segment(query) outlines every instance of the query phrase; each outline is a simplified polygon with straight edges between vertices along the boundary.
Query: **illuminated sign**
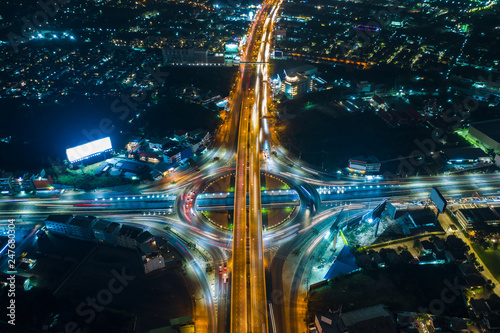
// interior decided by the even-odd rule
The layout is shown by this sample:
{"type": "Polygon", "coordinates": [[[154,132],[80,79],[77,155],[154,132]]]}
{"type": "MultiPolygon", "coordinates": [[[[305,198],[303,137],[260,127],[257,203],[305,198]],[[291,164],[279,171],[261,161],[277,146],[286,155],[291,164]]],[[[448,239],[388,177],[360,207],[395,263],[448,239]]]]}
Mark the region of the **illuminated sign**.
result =
{"type": "Polygon", "coordinates": [[[77,162],[90,157],[95,156],[103,152],[108,151],[112,149],[111,141],[109,137],[97,140],[81,145],[71,148],[67,149],[66,152],[68,160],[72,163],[77,162]]]}
{"type": "Polygon", "coordinates": [[[225,45],[225,51],[228,52],[234,53],[238,53],[238,44],[234,43],[229,43],[225,45]]]}

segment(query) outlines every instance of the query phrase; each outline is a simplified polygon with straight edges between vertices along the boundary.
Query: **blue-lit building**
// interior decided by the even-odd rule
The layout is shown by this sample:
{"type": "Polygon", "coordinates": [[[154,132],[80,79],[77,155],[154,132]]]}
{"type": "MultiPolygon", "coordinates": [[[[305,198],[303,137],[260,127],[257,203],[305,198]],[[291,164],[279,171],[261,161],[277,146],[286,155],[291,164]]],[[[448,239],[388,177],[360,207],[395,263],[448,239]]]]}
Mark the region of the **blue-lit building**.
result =
{"type": "Polygon", "coordinates": [[[115,238],[118,233],[120,225],[118,223],[105,220],[98,220],[92,228],[92,231],[95,239],[99,242],[109,244],[115,244],[115,238]]]}
{"type": "Polygon", "coordinates": [[[97,218],[93,216],[76,216],[67,224],[68,232],[69,236],[85,240],[93,240],[93,234],[92,229],[93,225],[97,222],[97,218]]]}
{"type": "Polygon", "coordinates": [[[69,235],[68,228],[68,223],[73,219],[73,215],[50,215],[44,222],[46,227],[49,231],[65,235],[69,235]]]}

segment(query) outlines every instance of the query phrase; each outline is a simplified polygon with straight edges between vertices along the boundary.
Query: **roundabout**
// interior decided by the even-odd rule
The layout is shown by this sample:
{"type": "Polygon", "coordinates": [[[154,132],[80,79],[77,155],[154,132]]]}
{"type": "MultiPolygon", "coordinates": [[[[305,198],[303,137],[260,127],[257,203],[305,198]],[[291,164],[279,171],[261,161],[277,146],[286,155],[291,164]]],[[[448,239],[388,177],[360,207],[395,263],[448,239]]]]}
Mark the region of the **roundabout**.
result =
{"type": "MultiPolygon", "coordinates": [[[[191,216],[197,215],[201,219],[209,222],[220,229],[231,231],[233,227],[234,205],[234,186],[235,178],[234,171],[230,171],[218,176],[195,189],[186,192],[184,197],[183,208],[191,211],[191,216]]],[[[268,230],[291,222],[296,215],[301,203],[299,193],[292,186],[289,182],[273,174],[266,172],[261,172],[261,181],[262,211],[263,229],[268,230]]]]}

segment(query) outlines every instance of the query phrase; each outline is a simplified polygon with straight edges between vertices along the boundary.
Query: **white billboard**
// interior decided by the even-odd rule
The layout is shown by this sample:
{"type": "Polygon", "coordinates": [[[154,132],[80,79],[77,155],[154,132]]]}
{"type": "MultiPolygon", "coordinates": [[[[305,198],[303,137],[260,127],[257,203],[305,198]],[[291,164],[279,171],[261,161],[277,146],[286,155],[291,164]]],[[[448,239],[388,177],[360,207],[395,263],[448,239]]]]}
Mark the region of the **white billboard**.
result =
{"type": "Polygon", "coordinates": [[[84,159],[90,157],[95,156],[102,152],[107,151],[112,149],[111,141],[109,137],[100,139],[81,145],[71,148],[67,149],[66,152],[69,162],[73,163],[84,159]]]}

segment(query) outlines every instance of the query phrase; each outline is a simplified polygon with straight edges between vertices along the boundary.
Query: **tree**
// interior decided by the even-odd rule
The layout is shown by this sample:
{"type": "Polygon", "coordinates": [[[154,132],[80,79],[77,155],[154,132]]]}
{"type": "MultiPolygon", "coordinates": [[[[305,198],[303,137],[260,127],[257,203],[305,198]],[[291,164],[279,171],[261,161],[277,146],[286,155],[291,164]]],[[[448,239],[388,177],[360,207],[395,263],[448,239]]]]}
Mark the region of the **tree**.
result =
{"type": "Polygon", "coordinates": [[[80,162],[79,166],[78,166],[82,174],[85,174],[84,169],[85,167],[82,162],[81,164],[80,162]]]}

